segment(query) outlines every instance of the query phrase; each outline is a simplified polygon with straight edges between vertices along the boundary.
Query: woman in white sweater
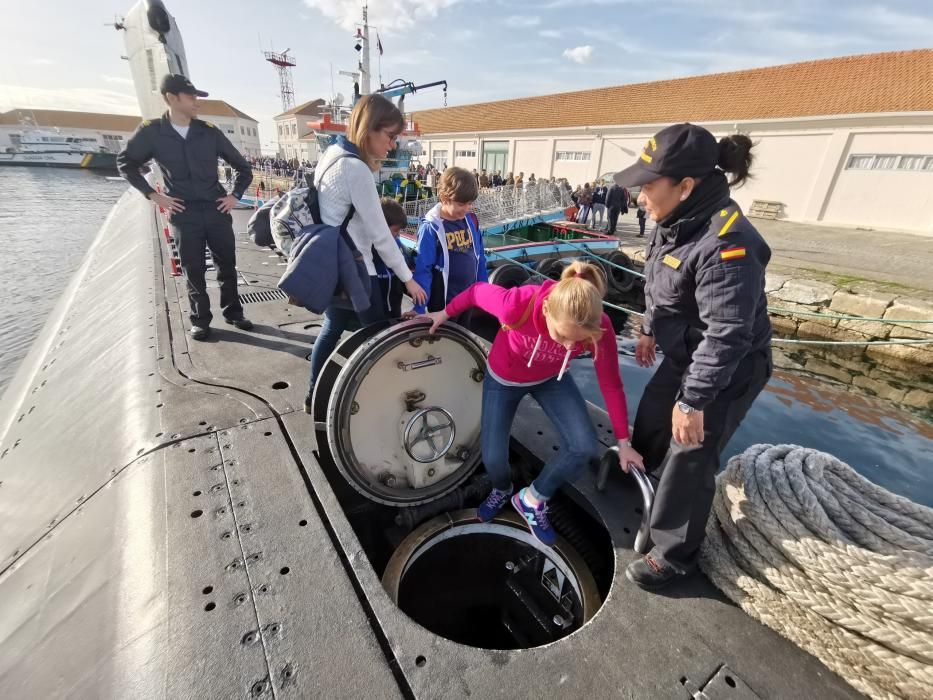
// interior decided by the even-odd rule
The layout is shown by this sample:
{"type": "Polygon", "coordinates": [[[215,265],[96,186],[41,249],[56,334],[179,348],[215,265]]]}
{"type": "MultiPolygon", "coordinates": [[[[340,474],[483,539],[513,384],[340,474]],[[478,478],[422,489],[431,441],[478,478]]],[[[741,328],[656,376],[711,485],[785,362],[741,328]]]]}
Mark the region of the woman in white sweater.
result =
{"type": "MultiPolygon", "coordinates": [[[[359,252],[370,275],[371,307],[357,315],[361,324],[366,325],[383,320],[387,313],[372,256],[374,250],[390,270],[404,283],[409,294],[418,305],[425,302],[425,292],[412,278],[412,274],[384,218],[373,174],[379,170],[380,163],[394,147],[397,136],[403,131],[405,124],[403,115],[388,99],[379,95],[366,95],[358,101],[350,116],[346,137],[341,137],[326,150],[315,170],[315,185],[318,190],[322,222],[334,226],[340,226],[353,205],[354,213],[346,230],[359,252]],[[346,153],[356,156],[333,160],[346,153]]],[[[327,307],[321,331],[313,346],[309,390],[305,402],[306,411],[311,412],[311,400],[317,376],[338,343],[342,334],[356,314],[349,305],[327,307]]]]}

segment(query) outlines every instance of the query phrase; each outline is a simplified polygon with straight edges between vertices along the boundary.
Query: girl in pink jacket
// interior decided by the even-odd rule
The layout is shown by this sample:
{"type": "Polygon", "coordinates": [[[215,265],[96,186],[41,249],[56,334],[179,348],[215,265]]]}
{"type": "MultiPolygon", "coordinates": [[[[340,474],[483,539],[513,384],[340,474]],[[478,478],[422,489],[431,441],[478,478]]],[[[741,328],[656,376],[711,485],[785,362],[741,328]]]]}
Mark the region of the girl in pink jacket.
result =
{"type": "Polygon", "coordinates": [[[488,371],[484,380],[481,433],[483,459],[494,489],[478,509],[478,518],[485,522],[492,519],[508,499],[523,518],[534,536],[550,547],[557,537],[547,517],[547,502],[562,484],[575,480],[598,449],[598,439],[583,398],[571,376],[566,373],[569,361],[585,351],[593,352],[596,374],[619,446],[621,463],[627,471],[629,463],[643,469],[642,457],[630,446],[626,401],[620,375],[615,334],[610,321],[601,308],[607,286],[602,271],[594,265],[578,261],[565,268],[559,282],[548,280],[539,286],[522,286],[507,290],[492,284],[478,282],[451,300],[444,310],[428,314],[432,321],[432,332],[442,323],[476,306],[496,317],[501,324],[488,358],[488,371]],[[511,424],[521,399],[529,393],[539,403],[560,433],[560,449],[531,485],[514,494],[508,457],[511,424]]]}

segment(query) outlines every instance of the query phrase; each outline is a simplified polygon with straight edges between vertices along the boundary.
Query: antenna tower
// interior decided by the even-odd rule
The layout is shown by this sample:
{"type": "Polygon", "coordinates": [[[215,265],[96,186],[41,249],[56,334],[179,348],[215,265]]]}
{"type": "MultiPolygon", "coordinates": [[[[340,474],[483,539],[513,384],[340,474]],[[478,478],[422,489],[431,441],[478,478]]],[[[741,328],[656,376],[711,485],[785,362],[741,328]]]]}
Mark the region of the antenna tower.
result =
{"type": "Polygon", "coordinates": [[[284,112],[295,106],[295,102],[291,70],[296,64],[293,58],[287,54],[290,49],[286,49],[284,52],[278,53],[271,51],[265,51],[264,56],[267,61],[275,66],[279,77],[280,93],[282,104],[282,111],[284,112]]]}

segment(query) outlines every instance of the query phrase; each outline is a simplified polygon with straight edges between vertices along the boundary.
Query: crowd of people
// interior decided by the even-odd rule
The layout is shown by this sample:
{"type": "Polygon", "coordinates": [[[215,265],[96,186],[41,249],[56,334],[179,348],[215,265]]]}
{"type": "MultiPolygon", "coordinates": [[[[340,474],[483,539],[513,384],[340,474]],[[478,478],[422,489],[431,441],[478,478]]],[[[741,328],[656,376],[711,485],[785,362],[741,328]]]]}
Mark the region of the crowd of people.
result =
{"type": "Polygon", "coordinates": [[[269,176],[284,177],[292,177],[304,171],[309,171],[313,169],[317,163],[306,160],[300,160],[296,158],[292,158],[288,159],[279,157],[254,157],[248,159],[253,169],[254,173],[261,173],[269,176]]]}
{"type": "MultiPolygon", "coordinates": [[[[480,190],[503,187],[522,190],[547,184],[554,189],[555,199],[572,202],[572,220],[592,230],[615,234],[619,217],[628,213],[630,207],[635,207],[639,228],[638,236],[644,236],[647,218],[644,207],[635,202],[629,190],[616,184],[608,185],[602,181],[572,187],[567,178],[538,178],[531,172],[526,179],[525,173],[480,170],[474,169],[470,171],[480,190]]],[[[261,176],[299,179],[306,173],[311,173],[318,166],[318,161],[265,157],[247,158],[256,177],[253,184],[258,199],[282,195],[282,188],[266,180],[261,176]]],[[[418,163],[407,175],[407,181],[413,181],[437,190],[441,174],[448,167],[439,168],[432,164],[425,165],[418,163]]],[[[231,182],[233,175],[230,165],[224,165],[225,182],[231,182]]]]}
{"type": "Polygon", "coordinates": [[[603,181],[582,184],[572,188],[567,178],[559,178],[552,176],[546,179],[537,177],[532,172],[526,179],[524,172],[519,172],[517,176],[510,172],[505,175],[499,170],[492,171],[472,169],[472,174],[481,190],[500,187],[513,188],[518,190],[539,187],[545,184],[553,188],[557,199],[563,201],[570,200],[573,205],[570,215],[574,221],[596,231],[603,231],[611,235],[616,233],[619,216],[629,213],[630,207],[635,207],[639,228],[638,236],[644,236],[647,217],[644,206],[636,202],[629,189],[614,183],[608,185],[603,181]]]}

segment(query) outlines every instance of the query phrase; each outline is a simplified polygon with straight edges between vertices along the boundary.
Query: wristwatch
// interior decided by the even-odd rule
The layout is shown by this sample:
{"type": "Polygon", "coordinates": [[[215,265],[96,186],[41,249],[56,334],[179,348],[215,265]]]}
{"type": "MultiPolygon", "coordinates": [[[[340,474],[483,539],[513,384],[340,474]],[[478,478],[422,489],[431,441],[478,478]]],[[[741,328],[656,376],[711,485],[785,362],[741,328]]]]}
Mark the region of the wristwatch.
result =
{"type": "Polygon", "coordinates": [[[687,404],[682,401],[678,401],[677,404],[678,409],[685,415],[689,415],[695,412],[696,410],[695,408],[687,404]]]}

